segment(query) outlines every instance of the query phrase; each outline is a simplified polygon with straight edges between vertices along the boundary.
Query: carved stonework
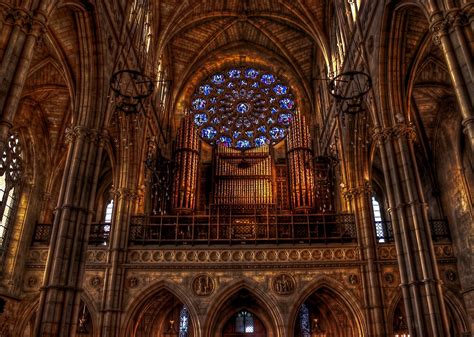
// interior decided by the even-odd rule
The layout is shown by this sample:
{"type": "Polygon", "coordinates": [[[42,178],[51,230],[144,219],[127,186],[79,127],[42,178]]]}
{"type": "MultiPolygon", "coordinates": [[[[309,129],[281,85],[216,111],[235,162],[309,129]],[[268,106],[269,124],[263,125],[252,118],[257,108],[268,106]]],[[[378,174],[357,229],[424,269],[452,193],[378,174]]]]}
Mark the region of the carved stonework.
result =
{"type": "Polygon", "coordinates": [[[390,284],[390,285],[394,283],[395,279],[395,277],[393,273],[389,272],[388,272],[384,274],[383,277],[385,283],[390,284]]]}
{"type": "Polygon", "coordinates": [[[452,283],[456,281],[457,279],[457,273],[451,269],[450,269],[445,272],[445,276],[447,281],[452,283]]]}
{"type": "Polygon", "coordinates": [[[129,277],[127,281],[127,286],[131,289],[137,288],[139,286],[140,282],[140,280],[136,277],[129,277]]]}
{"type": "Polygon", "coordinates": [[[280,295],[288,295],[292,294],[295,290],[295,286],[296,287],[294,278],[290,275],[288,274],[281,274],[277,276],[273,279],[272,289],[273,287],[274,292],[280,295]]]}
{"type": "Polygon", "coordinates": [[[347,281],[350,285],[355,286],[357,286],[360,282],[359,277],[355,274],[350,274],[347,279],[347,281]]]}
{"type": "Polygon", "coordinates": [[[192,289],[195,294],[199,296],[208,296],[214,291],[215,287],[214,280],[208,275],[203,274],[196,276],[193,280],[192,285],[192,289]]]}
{"type": "Polygon", "coordinates": [[[97,275],[96,275],[90,279],[90,286],[96,289],[100,288],[102,285],[102,278],[97,275]]]}

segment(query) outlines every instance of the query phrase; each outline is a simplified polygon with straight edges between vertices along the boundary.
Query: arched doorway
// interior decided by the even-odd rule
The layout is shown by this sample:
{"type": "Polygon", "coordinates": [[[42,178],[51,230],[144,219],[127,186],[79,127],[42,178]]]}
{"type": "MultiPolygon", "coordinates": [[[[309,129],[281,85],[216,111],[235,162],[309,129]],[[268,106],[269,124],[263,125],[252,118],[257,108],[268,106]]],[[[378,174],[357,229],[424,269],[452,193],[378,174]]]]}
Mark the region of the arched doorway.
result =
{"type": "Polygon", "coordinates": [[[162,289],[141,303],[143,304],[138,308],[133,316],[128,328],[129,333],[127,335],[134,337],[194,337],[192,322],[189,308],[172,293],[166,289],[162,289]]]}
{"type": "Polygon", "coordinates": [[[224,300],[220,306],[217,306],[213,312],[208,332],[210,337],[273,337],[277,336],[275,319],[271,314],[266,302],[250,291],[244,288],[237,291],[224,300]]]}
{"type": "Polygon", "coordinates": [[[261,321],[258,316],[244,309],[237,312],[228,320],[223,329],[222,337],[266,337],[266,331],[265,327],[261,321]]]}
{"type": "Polygon", "coordinates": [[[294,336],[303,337],[356,337],[361,336],[358,321],[351,309],[341,296],[331,289],[323,287],[318,289],[306,298],[303,303],[299,306],[294,327],[294,336]]]}

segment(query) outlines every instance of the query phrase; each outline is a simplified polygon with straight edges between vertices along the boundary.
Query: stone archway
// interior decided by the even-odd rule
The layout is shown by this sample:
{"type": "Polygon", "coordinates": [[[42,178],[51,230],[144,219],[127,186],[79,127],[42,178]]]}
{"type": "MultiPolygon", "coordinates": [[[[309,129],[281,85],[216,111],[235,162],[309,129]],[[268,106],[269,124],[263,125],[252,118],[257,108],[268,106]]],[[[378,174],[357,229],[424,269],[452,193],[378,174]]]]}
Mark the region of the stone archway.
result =
{"type": "Polygon", "coordinates": [[[294,331],[294,336],[324,335],[325,336],[352,337],[361,336],[358,321],[351,309],[341,296],[335,291],[326,287],[321,287],[316,290],[307,297],[300,306],[295,318],[294,331]]]}
{"type": "Polygon", "coordinates": [[[230,295],[218,306],[212,316],[207,336],[212,337],[274,337],[278,335],[275,319],[264,301],[258,296],[246,288],[241,288],[230,295]]]}
{"type": "Polygon", "coordinates": [[[138,303],[127,326],[125,335],[136,337],[160,337],[164,336],[175,337],[181,336],[190,337],[194,337],[193,321],[188,306],[179,299],[175,294],[168,290],[162,288],[138,303]]]}

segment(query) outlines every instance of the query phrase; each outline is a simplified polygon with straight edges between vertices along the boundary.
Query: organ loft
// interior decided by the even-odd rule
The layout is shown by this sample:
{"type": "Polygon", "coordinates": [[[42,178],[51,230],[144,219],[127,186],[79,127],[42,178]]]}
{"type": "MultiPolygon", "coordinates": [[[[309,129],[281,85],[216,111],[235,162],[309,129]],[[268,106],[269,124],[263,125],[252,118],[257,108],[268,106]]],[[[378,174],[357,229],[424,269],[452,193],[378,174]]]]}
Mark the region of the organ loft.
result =
{"type": "Polygon", "coordinates": [[[474,67],[474,2],[470,0],[0,0],[0,337],[469,337],[474,333],[474,67]]]}

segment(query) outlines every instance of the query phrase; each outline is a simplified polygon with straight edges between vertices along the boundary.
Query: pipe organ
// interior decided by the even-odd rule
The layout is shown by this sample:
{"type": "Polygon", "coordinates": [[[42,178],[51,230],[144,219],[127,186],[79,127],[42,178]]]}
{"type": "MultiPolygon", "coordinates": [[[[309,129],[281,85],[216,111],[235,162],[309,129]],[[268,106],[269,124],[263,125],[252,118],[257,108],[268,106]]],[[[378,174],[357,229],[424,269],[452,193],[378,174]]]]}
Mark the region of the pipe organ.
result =
{"type": "Polygon", "coordinates": [[[182,119],[176,138],[175,157],[176,172],[175,170],[173,189],[172,209],[177,212],[182,211],[191,211],[195,209],[198,171],[200,141],[194,124],[190,118],[186,117],[182,119]]]}
{"type": "Polygon", "coordinates": [[[311,139],[309,129],[305,122],[305,118],[301,114],[297,114],[289,129],[287,140],[287,154],[288,170],[290,190],[290,197],[293,210],[299,211],[304,210],[304,211],[314,209],[315,205],[314,180],[314,172],[312,159],[313,157],[312,152],[311,139]]]}
{"type": "Polygon", "coordinates": [[[273,165],[273,160],[270,152],[269,147],[265,146],[243,152],[230,148],[222,146],[217,146],[215,150],[215,180],[214,203],[219,206],[232,206],[253,207],[274,204],[273,189],[273,177],[272,173],[273,165]]]}

